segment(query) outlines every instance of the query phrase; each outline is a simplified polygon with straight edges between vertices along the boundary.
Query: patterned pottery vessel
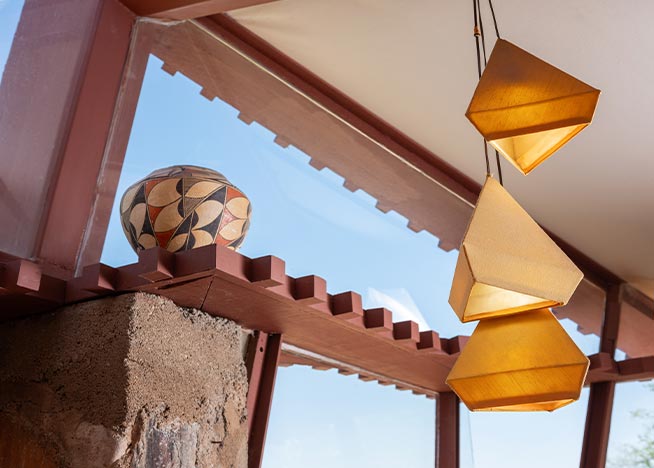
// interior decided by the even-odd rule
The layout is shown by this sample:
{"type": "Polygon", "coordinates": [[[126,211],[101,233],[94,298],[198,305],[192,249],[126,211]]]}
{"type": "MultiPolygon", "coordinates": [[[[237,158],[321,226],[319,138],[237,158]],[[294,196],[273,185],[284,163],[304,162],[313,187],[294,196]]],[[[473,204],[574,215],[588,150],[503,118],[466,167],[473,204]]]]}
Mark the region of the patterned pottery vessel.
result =
{"type": "Polygon", "coordinates": [[[249,199],[220,173],[210,169],[194,166],[173,166],[155,171],[128,188],[121,200],[120,207],[121,224],[128,240],[135,251],[159,246],[171,252],[177,252],[201,247],[215,243],[236,250],[243,242],[249,226],[251,211],[249,199]]]}

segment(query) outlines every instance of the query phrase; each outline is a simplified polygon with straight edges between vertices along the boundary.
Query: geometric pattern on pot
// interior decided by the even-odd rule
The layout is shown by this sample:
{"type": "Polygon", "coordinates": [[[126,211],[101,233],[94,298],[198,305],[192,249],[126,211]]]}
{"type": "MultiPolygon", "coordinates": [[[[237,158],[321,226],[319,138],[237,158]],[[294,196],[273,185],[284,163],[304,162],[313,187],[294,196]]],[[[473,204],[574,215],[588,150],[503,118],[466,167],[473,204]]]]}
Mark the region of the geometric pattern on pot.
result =
{"type": "Polygon", "coordinates": [[[194,166],[174,166],[157,170],[128,188],[121,199],[120,208],[121,223],[129,243],[136,252],[157,246],[172,252],[182,251],[201,247],[215,243],[236,250],[242,243],[249,227],[251,212],[251,204],[245,194],[232,184],[220,173],[210,169],[194,166]]]}

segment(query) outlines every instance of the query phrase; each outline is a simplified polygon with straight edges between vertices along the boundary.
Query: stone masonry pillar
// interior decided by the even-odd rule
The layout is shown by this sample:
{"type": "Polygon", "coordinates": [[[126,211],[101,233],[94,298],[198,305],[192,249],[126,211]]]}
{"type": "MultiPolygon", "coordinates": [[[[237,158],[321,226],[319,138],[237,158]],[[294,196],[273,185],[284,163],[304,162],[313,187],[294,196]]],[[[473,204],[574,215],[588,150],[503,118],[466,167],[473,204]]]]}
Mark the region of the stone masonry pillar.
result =
{"type": "Polygon", "coordinates": [[[229,320],[213,317],[198,311],[179,308],[168,299],[140,293],[86,302],[63,308],[53,313],[0,324],[0,466],[70,467],[161,468],[227,467],[247,468],[247,430],[246,411],[247,379],[243,356],[245,335],[239,326],[229,320]]]}

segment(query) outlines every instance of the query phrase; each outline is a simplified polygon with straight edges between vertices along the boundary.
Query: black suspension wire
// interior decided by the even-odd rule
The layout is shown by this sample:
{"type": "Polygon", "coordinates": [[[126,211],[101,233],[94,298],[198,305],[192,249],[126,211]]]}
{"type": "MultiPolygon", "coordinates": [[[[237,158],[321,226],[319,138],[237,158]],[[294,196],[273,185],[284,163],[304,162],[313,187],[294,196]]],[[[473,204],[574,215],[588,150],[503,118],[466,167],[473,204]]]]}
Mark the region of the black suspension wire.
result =
{"type": "MultiPolygon", "coordinates": [[[[482,72],[481,61],[480,38],[479,18],[478,13],[480,13],[478,10],[478,0],[473,0],[474,22],[474,26],[473,33],[475,38],[477,58],[478,78],[481,78],[482,72]]],[[[490,175],[490,163],[488,155],[487,145],[485,140],[483,140],[484,146],[486,169],[487,175],[490,175]]]]}
{"type": "MultiPolygon", "coordinates": [[[[489,5],[493,21],[495,31],[497,39],[501,39],[497,21],[493,5],[492,0],[488,0],[489,5]]],[[[500,160],[499,151],[495,150],[496,159],[496,163],[498,170],[498,177],[501,185],[503,185],[502,170],[500,160]]],[[[482,28],[482,38],[483,36],[483,26],[482,28]]]]}
{"type": "Polygon", "coordinates": [[[480,0],[476,0],[479,22],[479,27],[482,47],[484,68],[485,69],[487,62],[487,57],[485,41],[485,35],[484,30],[483,19],[481,11],[480,0]]]}
{"type": "MultiPolygon", "coordinates": [[[[479,40],[481,37],[481,48],[483,51],[483,55],[484,69],[487,64],[487,56],[485,42],[485,33],[484,31],[480,0],[473,0],[473,4],[475,24],[474,34],[476,39],[478,72],[479,77],[480,79],[482,74],[481,67],[481,62],[479,40]]],[[[503,178],[499,152],[495,149],[496,163],[498,174],[498,180],[502,186],[503,184],[503,178]]],[[[490,165],[486,140],[484,138],[484,150],[487,170],[487,174],[490,175],[490,165]]],[[[497,23],[492,5],[492,0],[489,0],[489,4],[493,18],[494,25],[498,40],[500,38],[497,23]]]]}
{"type": "Polygon", "coordinates": [[[497,39],[501,38],[499,31],[495,13],[493,7],[492,0],[489,0],[489,5],[494,25],[494,27],[497,39]]]}
{"type": "Polygon", "coordinates": [[[498,179],[501,185],[503,186],[503,181],[502,170],[500,161],[501,161],[498,150],[495,150],[496,162],[497,167],[498,171],[498,179]]]}

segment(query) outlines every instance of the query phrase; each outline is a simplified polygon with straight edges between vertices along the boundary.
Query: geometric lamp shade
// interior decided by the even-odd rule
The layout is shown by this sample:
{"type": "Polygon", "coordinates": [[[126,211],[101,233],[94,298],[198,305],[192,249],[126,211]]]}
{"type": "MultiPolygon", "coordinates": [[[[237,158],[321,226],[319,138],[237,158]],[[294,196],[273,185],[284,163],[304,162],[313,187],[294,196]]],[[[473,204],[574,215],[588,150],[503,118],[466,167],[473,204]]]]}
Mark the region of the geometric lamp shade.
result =
{"type": "Polygon", "coordinates": [[[599,98],[600,91],[584,83],[505,40],[498,39],[465,115],[489,143],[520,171],[526,175],[583,129],[590,124],[599,98]]]}
{"type": "Polygon", "coordinates": [[[449,303],[462,322],[466,322],[543,308],[560,306],[566,304],[583,277],[582,273],[565,254],[527,213],[495,179],[487,177],[466,231],[460,248],[449,299],[449,303]]]}
{"type": "Polygon", "coordinates": [[[452,369],[446,382],[471,411],[551,411],[578,400],[590,362],[578,348],[548,309],[541,309],[514,316],[489,319],[480,321],[452,369]]]}

